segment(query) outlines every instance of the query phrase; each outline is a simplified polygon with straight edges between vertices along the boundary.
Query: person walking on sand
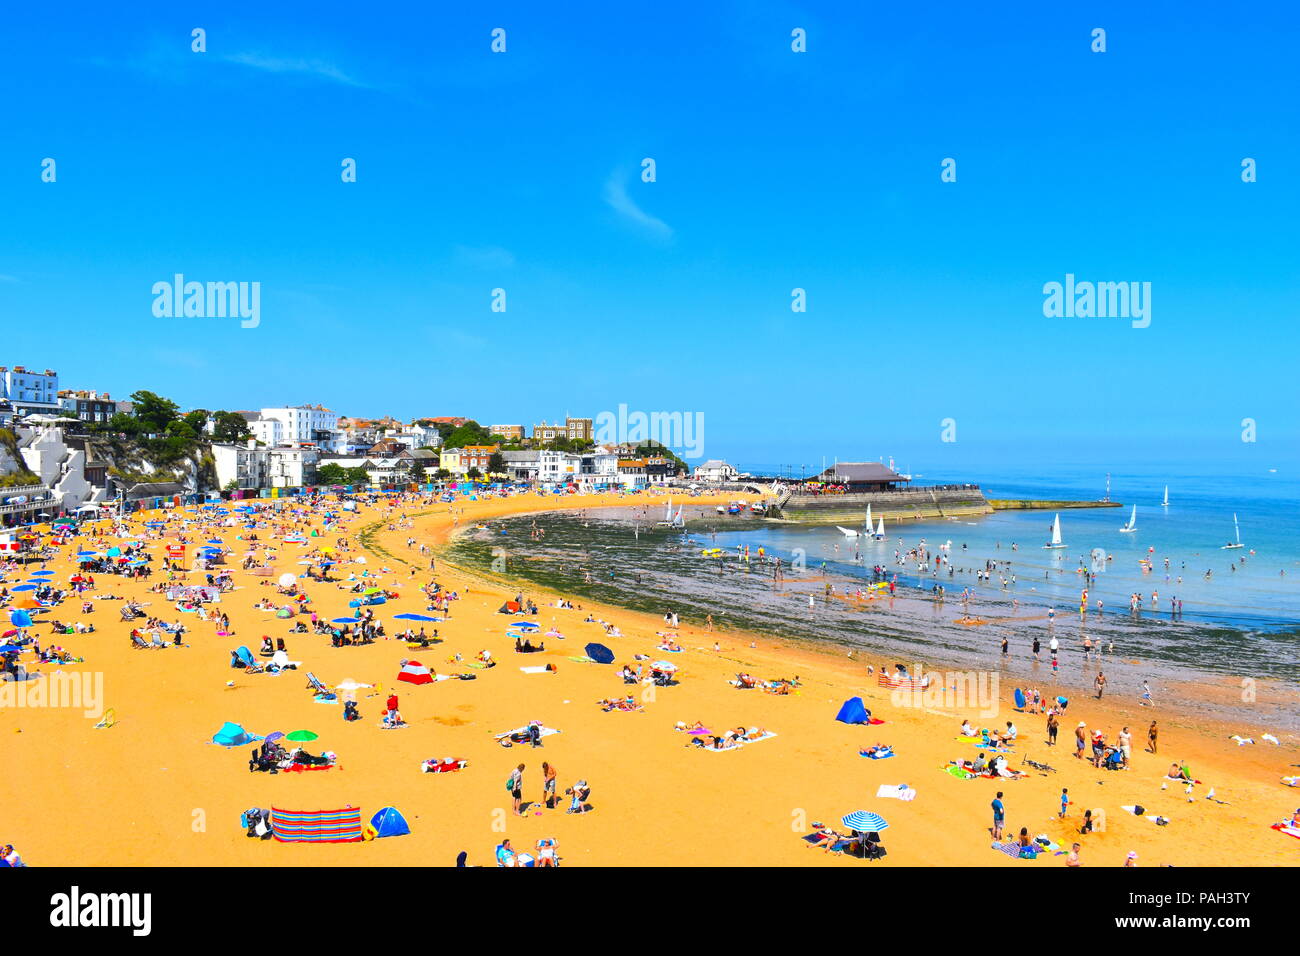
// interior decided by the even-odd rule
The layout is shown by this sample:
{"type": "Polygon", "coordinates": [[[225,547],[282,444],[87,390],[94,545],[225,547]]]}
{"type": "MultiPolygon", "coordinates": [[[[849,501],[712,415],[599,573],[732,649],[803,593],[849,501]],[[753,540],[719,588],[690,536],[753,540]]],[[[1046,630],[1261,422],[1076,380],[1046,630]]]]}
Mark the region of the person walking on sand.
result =
{"type": "Polygon", "coordinates": [[[1142,692],[1140,702],[1141,706],[1154,706],[1153,703],[1149,682],[1144,679],[1142,683],[1142,692]]]}
{"type": "Polygon", "coordinates": [[[518,815],[522,815],[522,775],[526,765],[522,763],[511,773],[509,780],[509,789],[511,793],[513,804],[513,811],[518,815]]]}
{"type": "Polygon", "coordinates": [[[1157,753],[1157,742],[1158,732],[1157,721],[1153,720],[1150,725],[1148,732],[1148,749],[1153,754],[1157,753]]]}
{"type": "Polygon", "coordinates": [[[1098,700],[1102,699],[1104,692],[1104,688],[1106,684],[1107,680],[1103,672],[1099,671],[1094,682],[1097,693],[1096,696],[1098,700]]]}
{"type": "Polygon", "coordinates": [[[999,790],[991,804],[993,819],[992,834],[994,841],[999,841],[1002,839],[1005,815],[1005,809],[1002,800],[1003,792],[999,790]]]}
{"type": "Polygon", "coordinates": [[[1087,744],[1085,729],[1086,723],[1080,720],[1076,728],[1075,735],[1076,739],[1075,754],[1076,759],[1081,759],[1086,748],[1087,744]]]}
{"type": "Polygon", "coordinates": [[[1054,712],[1048,715],[1047,727],[1048,739],[1047,746],[1055,746],[1057,741],[1057,736],[1059,728],[1059,723],[1054,712]]]}

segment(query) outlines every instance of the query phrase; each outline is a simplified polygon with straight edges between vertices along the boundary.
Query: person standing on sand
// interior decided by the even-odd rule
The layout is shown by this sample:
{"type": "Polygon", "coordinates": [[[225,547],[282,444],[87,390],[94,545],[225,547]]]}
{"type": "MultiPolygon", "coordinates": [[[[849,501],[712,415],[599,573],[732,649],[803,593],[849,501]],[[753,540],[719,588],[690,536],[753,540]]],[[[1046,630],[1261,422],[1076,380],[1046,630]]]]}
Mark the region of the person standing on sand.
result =
{"type": "Polygon", "coordinates": [[[999,841],[1002,839],[1005,814],[1005,809],[1002,800],[1003,792],[998,791],[995,798],[991,803],[991,807],[993,812],[993,819],[992,834],[994,841],[999,841]]]}
{"type": "Polygon", "coordinates": [[[542,762],[542,768],[544,783],[544,800],[545,806],[549,809],[553,809],[556,802],[557,773],[556,769],[547,762],[542,762]]]}
{"type": "Polygon", "coordinates": [[[1104,692],[1104,688],[1107,681],[1104,672],[1099,671],[1094,681],[1097,693],[1096,696],[1098,700],[1102,699],[1104,692]]]}
{"type": "Polygon", "coordinates": [[[1080,720],[1076,728],[1075,734],[1076,740],[1075,757],[1081,760],[1087,744],[1085,729],[1086,723],[1080,720]]]}
{"type": "Polygon", "coordinates": [[[1061,793],[1059,818],[1064,819],[1067,813],[1067,809],[1069,804],[1068,788],[1063,788],[1061,793]]]}
{"type": "Polygon", "coordinates": [[[1055,713],[1048,715],[1047,727],[1048,739],[1047,746],[1056,746],[1059,725],[1055,713]]]}
{"type": "Polygon", "coordinates": [[[1150,725],[1148,732],[1148,749],[1153,754],[1157,753],[1157,742],[1158,732],[1157,721],[1153,720],[1150,725]]]}
{"type": "Polygon", "coordinates": [[[512,796],[513,804],[513,811],[518,815],[522,815],[522,774],[525,768],[525,764],[521,763],[511,774],[509,780],[509,788],[512,796]]]}

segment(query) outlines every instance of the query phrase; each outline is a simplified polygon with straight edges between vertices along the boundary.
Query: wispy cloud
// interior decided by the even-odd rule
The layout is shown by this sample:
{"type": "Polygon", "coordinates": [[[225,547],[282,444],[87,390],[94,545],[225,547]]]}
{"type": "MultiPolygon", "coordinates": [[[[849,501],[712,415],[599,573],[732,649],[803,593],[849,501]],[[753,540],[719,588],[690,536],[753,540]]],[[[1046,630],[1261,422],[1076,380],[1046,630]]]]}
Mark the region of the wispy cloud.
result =
{"type": "Polygon", "coordinates": [[[266,72],[307,76],[358,88],[369,88],[367,84],[346,73],[334,63],[322,60],[271,56],[258,53],[235,53],[222,56],[223,60],[266,72]]]}
{"type": "Polygon", "coordinates": [[[604,200],[615,212],[655,238],[666,240],[672,238],[673,230],[667,223],[641,209],[628,193],[625,174],[615,169],[606,182],[604,192],[604,200]]]}
{"type": "Polygon", "coordinates": [[[0,274],[0,283],[15,283],[19,281],[17,277],[10,275],[4,274],[0,274]]]}

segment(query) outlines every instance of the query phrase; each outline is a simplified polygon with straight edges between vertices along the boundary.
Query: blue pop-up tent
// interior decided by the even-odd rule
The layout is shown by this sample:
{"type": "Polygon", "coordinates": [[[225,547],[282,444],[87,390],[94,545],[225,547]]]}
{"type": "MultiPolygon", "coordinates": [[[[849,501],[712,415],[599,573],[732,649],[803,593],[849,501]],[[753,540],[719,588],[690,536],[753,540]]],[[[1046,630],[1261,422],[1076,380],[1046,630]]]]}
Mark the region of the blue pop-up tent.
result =
{"type": "Polygon", "coordinates": [[[835,719],[840,722],[851,724],[864,724],[869,723],[869,717],[861,697],[855,697],[845,701],[841,707],[835,719]]]}
{"type": "Polygon", "coordinates": [[[608,664],[613,663],[615,656],[613,652],[607,647],[601,644],[595,643],[588,643],[585,648],[586,656],[597,663],[604,664],[608,664]]]}
{"type": "Polygon", "coordinates": [[[213,735],[212,742],[227,747],[241,746],[264,738],[247,732],[242,726],[227,721],[217,733],[213,735]]]}
{"type": "Polygon", "coordinates": [[[370,825],[376,830],[376,838],[383,838],[410,834],[409,825],[400,812],[394,807],[389,806],[380,810],[371,818],[370,825]]]}

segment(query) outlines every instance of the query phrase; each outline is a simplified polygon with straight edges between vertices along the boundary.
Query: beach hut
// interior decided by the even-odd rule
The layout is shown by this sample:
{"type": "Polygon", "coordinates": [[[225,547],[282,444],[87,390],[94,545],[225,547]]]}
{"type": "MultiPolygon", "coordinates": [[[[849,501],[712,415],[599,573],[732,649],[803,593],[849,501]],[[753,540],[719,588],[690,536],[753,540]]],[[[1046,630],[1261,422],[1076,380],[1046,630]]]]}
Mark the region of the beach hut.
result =
{"type": "Polygon", "coordinates": [[[844,702],[836,716],[835,720],[849,724],[869,724],[869,717],[861,697],[853,697],[844,702]]]}
{"type": "Polygon", "coordinates": [[[411,660],[405,663],[398,676],[397,680],[418,685],[433,683],[433,678],[428,667],[421,664],[417,661],[411,660]]]}
{"type": "Polygon", "coordinates": [[[596,663],[603,664],[612,664],[616,655],[607,647],[601,644],[595,643],[588,643],[585,648],[586,656],[596,663]]]}
{"type": "Polygon", "coordinates": [[[410,828],[403,816],[396,808],[390,806],[380,810],[371,818],[370,825],[376,839],[410,834],[410,828]]]}

